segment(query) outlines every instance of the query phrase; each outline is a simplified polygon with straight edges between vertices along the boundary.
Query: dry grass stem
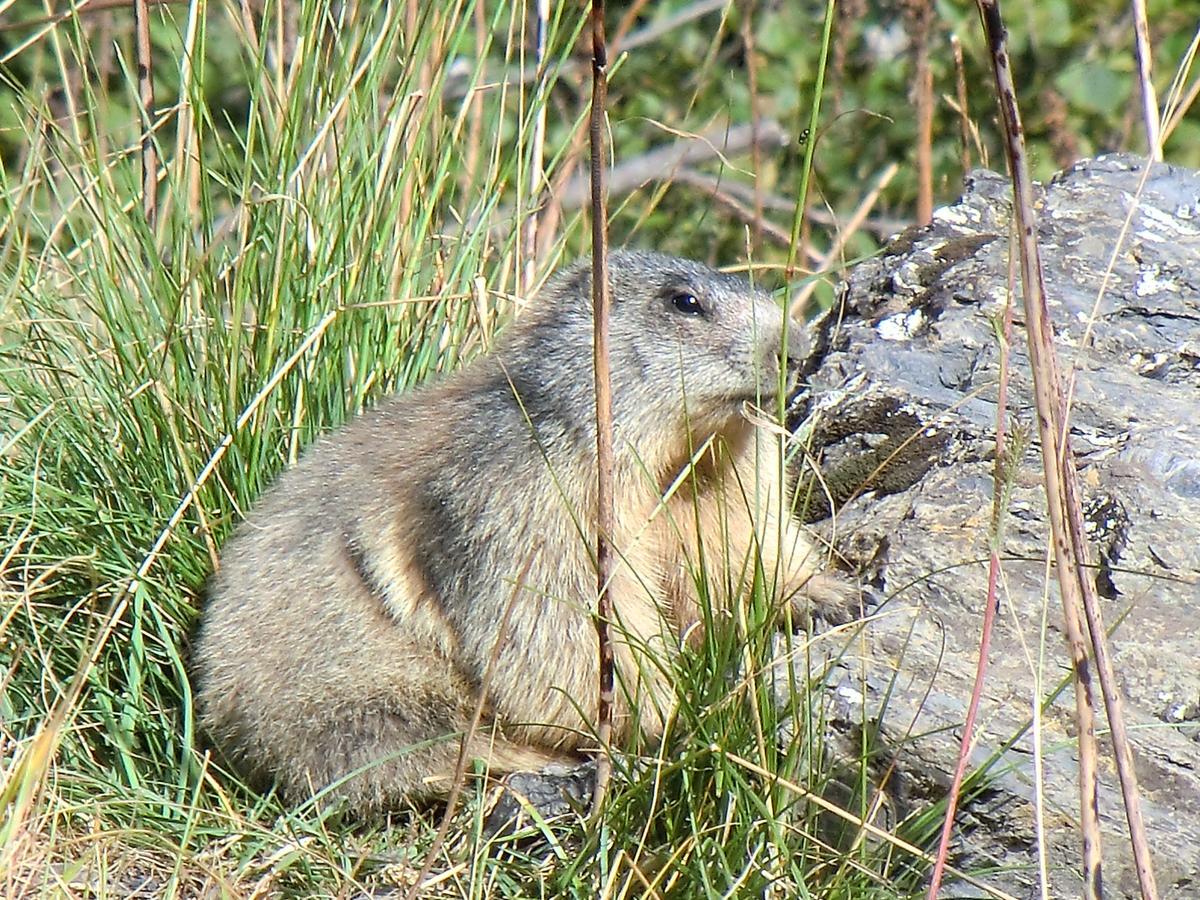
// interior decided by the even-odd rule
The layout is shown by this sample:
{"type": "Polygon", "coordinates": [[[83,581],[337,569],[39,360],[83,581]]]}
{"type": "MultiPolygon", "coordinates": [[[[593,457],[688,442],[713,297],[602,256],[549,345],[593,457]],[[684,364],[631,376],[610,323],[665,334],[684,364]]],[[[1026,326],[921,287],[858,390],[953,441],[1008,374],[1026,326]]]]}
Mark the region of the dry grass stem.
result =
{"type": "Polygon", "coordinates": [[[969,115],[968,97],[966,84],[965,67],[961,42],[957,35],[951,34],[950,39],[955,71],[957,111],[960,128],[960,164],[964,178],[971,168],[970,144],[971,140],[971,125],[969,115]]]}
{"type": "Polygon", "coordinates": [[[1152,52],[1145,0],[1132,0],[1131,5],[1134,22],[1135,54],[1139,89],[1148,154],[1153,161],[1163,160],[1160,127],[1159,108],[1152,78],[1152,52]]]}
{"type": "MultiPolygon", "coordinates": [[[[840,258],[846,244],[855,233],[862,227],[882,192],[899,171],[899,165],[893,161],[877,176],[872,187],[862,199],[844,226],[837,229],[834,240],[829,249],[819,257],[813,271],[814,276],[829,272],[836,261],[840,258]]],[[[803,318],[807,305],[820,279],[813,276],[795,295],[790,306],[790,315],[794,318],[803,318]]]]}
{"type": "Polygon", "coordinates": [[[1184,116],[1200,95],[1200,76],[1197,76],[1185,90],[1183,86],[1200,50],[1200,24],[1196,30],[1182,59],[1176,70],[1163,107],[1166,123],[1162,129],[1161,142],[1165,144],[1184,116]]]}
{"type": "Polygon", "coordinates": [[[607,198],[605,182],[605,140],[608,59],[605,32],[605,0],[593,0],[591,10],[592,66],[593,82],[589,133],[592,210],[592,299],[593,303],[597,460],[596,558],[597,578],[596,622],[599,659],[598,712],[597,733],[599,744],[592,814],[597,814],[602,807],[611,774],[610,746],[612,730],[612,710],[615,694],[614,652],[610,627],[613,617],[612,598],[609,592],[615,561],[611,540],[615,530],[613,487],[614,472],[612,403],[609,349],[609,297],[607,263],[607,198]]]}
{"type": "Polygon", "coordinates": [[[147,0],[133,0],[135,27],[136,61],[141,123],[142,202],[144,215],[151,230],[155,230],[157,215],[157,194],[158,166],[157,153],[154,143],[152,123],[154,115],[154,97],[149,24],[149,9],[147,0]]]}
{"type": "Polygon", "coordinates": [[[990,527],[990,545],[987,584],[975,678],[963,727],[958,760],[947,798],[947,804],[934,867],[927,896],[929,900],[936,900],[946,865],[960,790],[970,761],[970,750],[974,740],[975,724],[987,672],[991,640],[998,603],[997,589],[1000,572],[1000,555],[1003,545],[1004,496],[1011,478],[1013,461],[1007,457],[1007,402],[1012,320],[1012,302],[1015,284],[1014,258],[1010,252],[1009,280],[1002,325],[997,338],[1000,346],[995,449],[993,472],[993,509],[990,527]]]}
{"type": "Polygon", "coordinates": [[[1143,823],[1131,752],[1125,732],[1121,703],[1105,644],[1106,639],[1092,582],[1086,577],[1087,553],[1075,468],[1068,441],[1065,399],[1057,367],[1036,232],[1032,184],[1025,155],[1023,133],[1007,51],[1003,21],[997,0],[977,0],[991,50],[1007,155],[1012,174],[1021,263],[1023,293],[1049,517],[1075,679],[1080,749],[1081,819],[1083,830],[1085,896],[1098,898],[1103,895],[1098,804],[1098,766],[1091,670],[1079,610],[1086,615],[1109,721],[1140,887],[1144,900],[1158,897],[1143,823]]]}

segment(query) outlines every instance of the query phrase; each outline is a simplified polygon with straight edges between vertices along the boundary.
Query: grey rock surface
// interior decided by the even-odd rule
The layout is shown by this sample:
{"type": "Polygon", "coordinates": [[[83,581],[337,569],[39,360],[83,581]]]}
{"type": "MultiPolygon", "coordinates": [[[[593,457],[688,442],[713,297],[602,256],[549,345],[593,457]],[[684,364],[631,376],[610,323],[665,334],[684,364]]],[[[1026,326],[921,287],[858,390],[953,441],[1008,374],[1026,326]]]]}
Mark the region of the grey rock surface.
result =
{"type": "MultiPolygon", "coordinates": [[[[809,510],[850,567],[886,599],[827,673],[834,718],[858,725],[864,712],[846,697],[864,698],[867,718],[879,721],[899,764],[899,802],[917,805],[945,794],[975,673],[987,577],[1000,354],[997,326],[1010,284],[1011,193],[1007,178],[977,171],[959,203],[935,212],[933,225],[898,236],[882,255],[851,270],[838,306],[814,326],[815,353],[807,374],[813,389],[799,413],[826,483],[813,482],[809,510]]],[[[1095,575],[1131,735],[1161,897],[1200,897],[1200,393],[1200,174],[1124,155],[1082,162],[1044,187],[1038,198],[1039,236],[1061,370],[1073,374],[1071,433],[1097,566],[1095,575]]],[[[1079,896],[1081,889],[1074,707],[1057,584],[1046,560],[1048,533],[1019,281],[1016,275],[1007,422],[1027,439],[1003,519],[1003,574],[974,760],[1001,753],[995,780],[959,814],[955,856],[962,867],[1007,866],[986,880],[1017,896],[1038,896],[1033,704],[1063,686],[1041,717],[1042,814],[1051,898],[1079,896]]],[[[1102,706],[1099,715],[1106,896],[1134,896],[1137,888],[1102,706]]]]}
{"type": "Polygon", "coordinates": [[[571,815],[588,809],[595,787],[596,768],[594,762],[589,761],[576,766],[553,765],[539,772],[516,772],[504,778],[503,789],[488,814],[484,824],[485,834],[492,836],[507,831],[514,831],[529,824],[530,817],[523,804],[528,804],[544,821],[571,815]]]}

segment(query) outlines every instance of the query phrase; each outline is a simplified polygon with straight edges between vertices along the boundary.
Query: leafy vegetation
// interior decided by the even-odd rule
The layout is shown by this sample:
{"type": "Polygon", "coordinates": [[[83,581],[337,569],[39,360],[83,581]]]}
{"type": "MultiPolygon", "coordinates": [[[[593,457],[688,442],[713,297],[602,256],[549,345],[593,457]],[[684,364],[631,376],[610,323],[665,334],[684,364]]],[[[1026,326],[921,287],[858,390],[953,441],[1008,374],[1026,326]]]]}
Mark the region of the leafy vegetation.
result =
{"type": "MultiPolygon", "coordinates": [[[[313,439],[382,394],[415,384],[476,354],[558,261],[587,251],[580,204],[565,199],[585,145],[578,136],[589,88],[579,9],[554,3],[543,62],[536,61],[532,5],[448,0],[434,4],[299,2],[159,4],[151,15],[154,141],[161,164],[154,224],[142,208],[134,31],[130,11],[106,6],[53,15],[29,0],[0,5],[0,564],[1,894],[197,896],[352,896],[366,884],[405,883],[419,868],[438,821],[434,810],[363,826],[315,804],[295,809],[249,791],[207,757],[191,716],[186,639],[220,542],[260,490],[313,439]]],[[[861,820],[877,813],[867,773],[888,757],[864,723],[861,759],[841,760],[822,746],[820,691],[800,677],[787,741],[773,741],[780,714],[770,687],[780,652],[762,591],[747,597],[742,629],[715,633],[679,673],[681,709],[666,743],[624,774],[597,826],[520,841],[483,839],[477,794],[464,805],[429,890],[451,896],[737,895],[904,896],[918,891],[920,864],[882,839],[838,824],[796,790],[830,795],[861,820]]],[[[610,33],[626,49],[611,78],[614,162],[636,161],[687,132],[719,136],[729,124],[774,123],[787,142],[684,165],[696,177],[669,185],[666,171],[613,199],[612,239],[724,262],[752,255],[757,276],[776,286],[791,248],[743,218],[757,207],[786,235],[796,211],[825,10],[800,4],[614,3],[610,33]]],[[[835,27],[822,126],[815,135],[814,208],[841,222],[889,161],[903,164],[841,256],[871,253],[889,228],[913,219],[911,71],[899,15],[847,2],[835,27]]],[[[1078,154],[1139,144],[1126,4],[1014,3],[1011,23],[1040,176],[1078,154]]],[[[937,94],[955,92],[946,32],[962,37],[970,102],[983,149],[995,148],[986,60],[967,6],[939,5],[930,49],[937,94]]],[[[1149,4],[1164,83],[1184,56],[1199,10],[1166,1],[1149,4]]],[[[938,101],[932,149],[936,195],[951,198],[961,175],[957,114],[938,101]]],[[[1170,158],[1200,167],[1200,126],[1192,116],[1167,139],[1170,158]]],[[[937,809],[925,809],[894,830],[920,844],[936,831],[937,809]]],[[[823,253],[837,228],[817,222],[803,238],[823,253]]],[[[799,644],[793,658],[804,673],[816,648],[799,644]]]]}

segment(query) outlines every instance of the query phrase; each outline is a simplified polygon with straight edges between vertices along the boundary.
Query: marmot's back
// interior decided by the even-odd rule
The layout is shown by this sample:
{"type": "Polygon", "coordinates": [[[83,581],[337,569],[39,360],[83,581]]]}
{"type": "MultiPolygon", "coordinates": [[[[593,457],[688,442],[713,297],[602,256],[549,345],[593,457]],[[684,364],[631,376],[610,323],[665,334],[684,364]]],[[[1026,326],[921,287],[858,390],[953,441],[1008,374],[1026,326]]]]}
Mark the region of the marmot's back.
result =
{"type": "MultiPolygon", "coordinates": [[[[197,637],[194,656],[202,724],[215,743],[254,776],[277,779],[292,798],[352,776],[340,789],[361,805],[378,807],[444,791],[493,652],[498,660],[486,687],[485,722],[470,752],[490,760],[494,771],[537,768],[584,745],[595,716],[597,665],[591,610],[596,587],[590,547],[594,516],[595,445],[589,271],[578,265],[557,278],[494,353],[441,383],[394,398],[317,444],[267,492],[225,547],[197,637]]],[[[758,437],[741,413],[744,401],[758,397],[768,409],[779,389],[783,316],[774,302],[742,281],[690,262],[653,254],[626,252],[611,254],[613,369],[619,571],[612,589],[618,620],[618,669],[627,689],[618,704],[618,726],[654,729],[673,700],[664,663],[699,616],[687,570],[699,560],[698,545],[737,566],[755,552],[792,594],[813,574],[809,545],[791,524],[778,527],[778,446],[758,437]],[[699,460],[705,476],[676,491],[662,512],[659,498],[711,435],[719,446],[699,460]],[[760,487],[760,502],[746,503],[746,484],[760,487]]]]}

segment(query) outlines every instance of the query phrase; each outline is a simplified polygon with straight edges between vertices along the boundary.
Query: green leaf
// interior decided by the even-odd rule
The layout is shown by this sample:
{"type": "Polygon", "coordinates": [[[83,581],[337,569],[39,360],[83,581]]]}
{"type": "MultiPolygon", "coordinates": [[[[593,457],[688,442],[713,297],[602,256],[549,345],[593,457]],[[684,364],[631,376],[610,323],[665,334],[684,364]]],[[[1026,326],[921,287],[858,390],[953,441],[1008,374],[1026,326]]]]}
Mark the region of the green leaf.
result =
{"type": "Polygon", "coordinates": [[[1113,114],[1129,100],[1130,85],[1127,77],[1114,71],[1109,65],[1098,62],[1078,62],[1067,67],[1055,80],[1055,85],[1067,100],[1069,106],[1076,110],[1108,115],[1113,114]]]}

